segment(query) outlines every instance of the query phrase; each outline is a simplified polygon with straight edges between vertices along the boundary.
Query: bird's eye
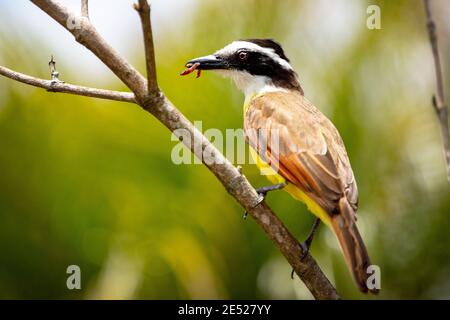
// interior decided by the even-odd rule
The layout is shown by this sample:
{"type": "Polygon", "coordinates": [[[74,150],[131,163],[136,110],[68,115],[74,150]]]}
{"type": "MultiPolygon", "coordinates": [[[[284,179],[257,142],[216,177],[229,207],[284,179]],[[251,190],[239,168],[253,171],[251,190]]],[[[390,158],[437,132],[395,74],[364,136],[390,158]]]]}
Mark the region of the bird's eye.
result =
{"type": "Polygon", "coordinates": [[[240,60],[246,60],[248,56],[248,52],[242,51],[238,54],[240,60]]]}

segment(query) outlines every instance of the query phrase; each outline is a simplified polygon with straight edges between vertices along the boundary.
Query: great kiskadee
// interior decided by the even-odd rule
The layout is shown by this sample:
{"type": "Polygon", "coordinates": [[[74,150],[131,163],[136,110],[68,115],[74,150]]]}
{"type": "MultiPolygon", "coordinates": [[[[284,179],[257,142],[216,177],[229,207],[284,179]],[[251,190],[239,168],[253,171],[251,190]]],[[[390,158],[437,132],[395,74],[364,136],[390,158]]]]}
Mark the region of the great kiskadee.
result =
{"type": "MultiPolygon", "coordinates": [[[[320,220],[330,227],[336,235],[341,247],[347,264],[359,289],[363,292],[378,290],[368,288],[367,281],[370,262],[368,254],[356,224],[356,214],[358,203],[358,193],[355,178],[342,140],[335,126],[310,102],[306,99],[298,78],[282,48],[277,42],[269,39],[248,39],[233,42],[213,54],[191,60],[186,65],[187,69],[183,74],[189,73],[195,70],[214,70],[233,79],[238,88],[245,93],[244,114],[244,132],[257,166],[267,174],[268,170],[273,172],[267,176],[276,186],[258,189],[261,195],[282,187],[296,199],[306,203],[309,210],[317,216],[316,228],[320,220]],[[273,139],[266,138],[267,147],[263,148],[258,140],[258,134],[263,130],[270,137],[276,130],[278,137],[278,146],[271,145],[273,139]]],[[[304,244],[308,250],[315,227],[304,244]]]]}

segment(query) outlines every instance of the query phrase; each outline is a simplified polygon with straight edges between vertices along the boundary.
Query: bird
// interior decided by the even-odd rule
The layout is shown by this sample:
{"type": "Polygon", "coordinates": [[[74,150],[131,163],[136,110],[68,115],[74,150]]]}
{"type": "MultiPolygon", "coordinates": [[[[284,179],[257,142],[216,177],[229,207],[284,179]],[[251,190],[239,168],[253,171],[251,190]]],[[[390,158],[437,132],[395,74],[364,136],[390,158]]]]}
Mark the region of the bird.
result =
{"type": "Polygon", "coordinates": [[[181,74],[184,75],[197,70],[199,77],[201,70],[210,70],[232,79],[245,96],[243,112],[245,138],[250,148],[250,152],[257,166],[274,185],[256,189],[263,200],[267,193],[274,190],[284,189],[295,199],[305,203],[307,207],[317,218],[306,240],[301,243],[304,252],[308,252],[316,229],[322,223],[330,227],[336,236],[340,245],[347,265],[359,290],[365,293],[369,292],[378,293],[377,289],[367,286],[368,268],[371,264],[367,250],[356,224],[358,204],[358,191],[355,177],[342,138],[333,123],[306,98],[297,74],[280,44],[272,39],[245,39],[234,41],[212,54],[193,59],[186,63],[187,70],[181,74]]]}

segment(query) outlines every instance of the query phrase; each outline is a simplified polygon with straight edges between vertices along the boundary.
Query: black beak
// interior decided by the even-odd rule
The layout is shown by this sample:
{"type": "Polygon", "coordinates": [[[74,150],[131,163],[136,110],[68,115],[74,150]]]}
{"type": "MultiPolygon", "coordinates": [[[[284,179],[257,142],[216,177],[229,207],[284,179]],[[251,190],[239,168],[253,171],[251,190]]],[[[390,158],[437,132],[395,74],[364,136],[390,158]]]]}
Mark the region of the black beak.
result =
{"type": "Polygon", "coordinates": [[[196,69],[199,70],[208,70],[227,69],[228,67],[228,63],[223,59],[219,57],[213,55],[209,55],[209,56],[202,57],[191,60],[186,63],[186,67],[189,68],[195,64],[197,63],[199,64],[196,69]]]}

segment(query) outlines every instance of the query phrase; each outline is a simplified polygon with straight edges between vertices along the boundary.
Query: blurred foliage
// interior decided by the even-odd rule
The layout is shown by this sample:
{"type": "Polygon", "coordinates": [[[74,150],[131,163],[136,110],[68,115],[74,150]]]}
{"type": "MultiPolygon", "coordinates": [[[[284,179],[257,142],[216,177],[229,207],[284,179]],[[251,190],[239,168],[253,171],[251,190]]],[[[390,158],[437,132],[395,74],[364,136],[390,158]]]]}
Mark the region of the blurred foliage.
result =
{"type": "MultiPolygon", "coordinates": [[[[172,142],[168,131],[147,113],[132,105],[50,93],[0,78],[0,298],[147,298],[311,298],[301,281],[290,279],[290,267],[252,220],[242,221],[243,211],[207,169],[200,165],[174,165],[171,161],[172,142]],[[72,264],[80,265],[82,272],[82,290],[69,291],[66,287],[66,267],[72,264]]],[[[346,144],[360,190],[359,224],[373,261],[382,270],[382,292],[378,298],[450,298],[450,194],[445,175],[439,132],[430,102],[434,88],[433,67],[424,25],[422,0],[372,1],[382,8],[382,29],[371,31],[365,27],[367,1],[268,1],[204,1],[196,1],[191,23],[176,34],[167,34],[156,43],[159,82],[165,93],[190,119],[203,121],[203,129],[242,128],[242,98],[231,82],[205,71],[200,79],[178,75],[187,59],[211,53],[235,39],[253,37],[273,38],[281,42],[301,78],[307,97],[328,115],[339,129],[346,144]]],[[[29,38],[4,25],[0,31],[0,64],[37,76],[48,77],[46,66],[33,55],[34,50],[48,51],[37,38],[29,38]]],[[[313,245],[312,252],[344,298],[365,298],[355,288],[333,235],[323,227],[313,245]]],[[[282,191],[268,195],[268,201],[298,239],[305,238],[313,219],[304,207],[282,191]]],[[[436,9],[443,53],[449,52],[448,21],[436,9]]],[[[267,181],[249,164],[242,169],[255,186],[267,185],[267,181]]],[[[135,52],[133,63],[144,71],[142,52],[135,52]]],[[[66,66],[63,78],[69,80],[77,71],[66,66]]],[[[136,43],[141,42],[141,34],[135,34],[136,43]]],[[[155,6],[165,5],[163,1],[155,1],[155,6]]],[[[439,1],[439,8],[449,4],[439,1]]]]}

